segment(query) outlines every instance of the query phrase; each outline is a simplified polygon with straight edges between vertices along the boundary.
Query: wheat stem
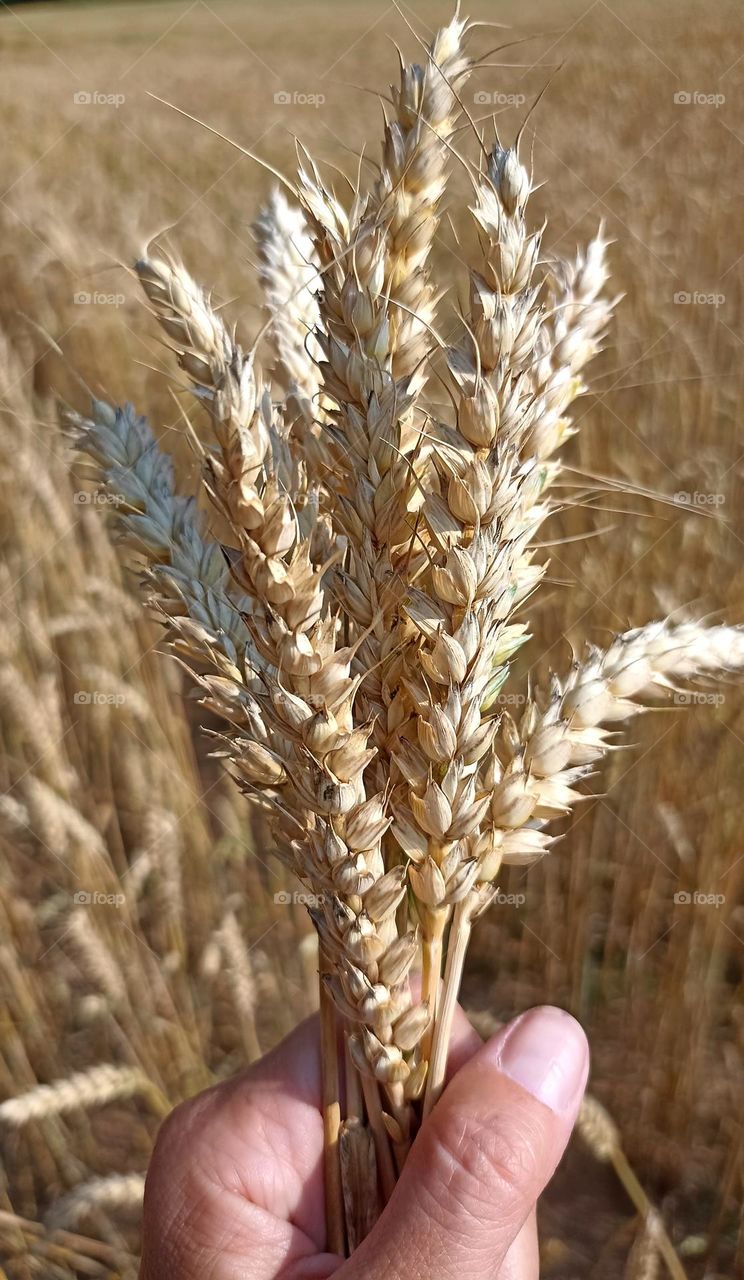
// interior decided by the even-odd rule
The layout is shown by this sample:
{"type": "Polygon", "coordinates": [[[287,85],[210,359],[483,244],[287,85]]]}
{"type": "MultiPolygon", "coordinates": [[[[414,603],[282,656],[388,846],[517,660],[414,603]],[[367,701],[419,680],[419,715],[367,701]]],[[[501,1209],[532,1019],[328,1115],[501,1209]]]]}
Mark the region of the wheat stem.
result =
{"type": "Polygon", "coordinates": [[[450,929],[440,1005],[435,1027],[423,1106],[423,1117],[427,1116],[439,1098],[444,1087],[449,1046],[467,949],[470,938],[473,916],[480,904],[478,893],[471,893],[454,907],[450,929]]]}
{"type": "Polygon", "coordinates": [[[376,1082],[369,1074],[361,1072],[361,1080],[369,1124],[374,1140],[378,1167],[384,1199],[386,1203],[394,1191],[396,1180],[396,1172],[393,1160],[388,1133],[384,1123],[379,1091],[379,1087],[376,1082]]]}
{"type": "Polygon", "coordinates": [[[333,969],[326,954],[321,947],[320,982],[320,1041],[324,1138],[325,1199],[326,1212],[327,1246],[330,1251],[343,1257],[346,1251],[344,1224],[344,1210],[339,1149],[339,1134],[341,1118],[336,1017],[334,1004],[322,977],[333,969]]]}
{"type": "Polygon", "coordinates": [[[431,1023],[421,1043],[421,1051],[426,1060],[430,1058],[434,1026],[438,1018],[439,1010],[444,930],[446,921],[439,912],[438,922],[431,931],[424,932],[422,939],[422,1000],[426,1002],[431,1014],[431,1023]]]}

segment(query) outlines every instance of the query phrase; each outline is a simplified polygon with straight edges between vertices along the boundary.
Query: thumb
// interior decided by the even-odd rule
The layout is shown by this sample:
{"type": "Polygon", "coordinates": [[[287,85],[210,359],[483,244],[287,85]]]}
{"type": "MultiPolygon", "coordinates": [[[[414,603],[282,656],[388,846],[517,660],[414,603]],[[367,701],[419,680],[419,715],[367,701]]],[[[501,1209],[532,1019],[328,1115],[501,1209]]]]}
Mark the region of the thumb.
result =
{"type": "Polygon", "coordinates": [[[588,1046],[582,1029],[570,1015],[552,1006],[529,1010],[497,1033],[455,1075],[417,1137],[396,1190],[381,1219],[343,1271],[349,1280],[358,1274],[372,1280],[410,1280],[412,1275],[439,1280],[492,1280],[555,1169],[569,1139],[588,1074],[588,1046]]]}

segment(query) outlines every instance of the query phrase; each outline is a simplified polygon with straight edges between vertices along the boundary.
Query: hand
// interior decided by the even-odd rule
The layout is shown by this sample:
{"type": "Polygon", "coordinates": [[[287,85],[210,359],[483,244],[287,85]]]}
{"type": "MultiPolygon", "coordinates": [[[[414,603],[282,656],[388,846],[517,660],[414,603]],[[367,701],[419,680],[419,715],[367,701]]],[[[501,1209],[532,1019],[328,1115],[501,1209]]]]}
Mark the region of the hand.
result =
{"type": "Polygon", "coordinates": [[[460,1013],[450,1055],[450,1083],[414,1142],[398,1186],[377,1225],[349,1261],[325,1251],[320,1074],[317,1019],[307,1020],[276,1049],[236,1079],[217,1086],[178,1107],[162,1126],[146,1183],[141,1280],[322,1280],[335,1272],[339,1280],[535,1280],[538,1275],[535,1205],[566,1147],[586,1083],[589,1055],[583,1030],[568,1013],[547,1007],[527,1011],[484,1043],[460,1013]]]}

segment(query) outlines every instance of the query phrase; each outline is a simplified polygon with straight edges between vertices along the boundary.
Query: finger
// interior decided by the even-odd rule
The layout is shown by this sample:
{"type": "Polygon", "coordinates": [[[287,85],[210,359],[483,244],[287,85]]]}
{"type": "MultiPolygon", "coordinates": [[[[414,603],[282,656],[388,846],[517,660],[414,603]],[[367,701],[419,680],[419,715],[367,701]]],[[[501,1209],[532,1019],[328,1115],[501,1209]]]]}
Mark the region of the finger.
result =
{"type": "Polygon", "coordinates": [[[577,1112],[588,1072],[588,1050],[584,1033],[574,1019],[560,1010],[547,1007],[529,1011],[503,1029],[478,1051],[451,1081],[414,1143],[400,1182],[380,1222],[347,1265],[348,1280],[403,1280],[414,1270],[435,1280],[454,1280],[466,1273],[469,1280],[493,1280],[565,1149],[577,1112]]]}
{"type": "Polygon", "coordinates": [[[498,1274],[498,1280],[539,1280],[539,1258],[536,1209],[533,1209],[507,1252],[498,1274]]]}
{"type": "Polygon", "coordinates": [[[483,1045],[483,1038],[474,1027],[461,1007],[457,1006],[454,1018],[448,1054],[447,1069],[447,1081],[451,1080],[454,1076],[474,1055],[483,1045]]]}

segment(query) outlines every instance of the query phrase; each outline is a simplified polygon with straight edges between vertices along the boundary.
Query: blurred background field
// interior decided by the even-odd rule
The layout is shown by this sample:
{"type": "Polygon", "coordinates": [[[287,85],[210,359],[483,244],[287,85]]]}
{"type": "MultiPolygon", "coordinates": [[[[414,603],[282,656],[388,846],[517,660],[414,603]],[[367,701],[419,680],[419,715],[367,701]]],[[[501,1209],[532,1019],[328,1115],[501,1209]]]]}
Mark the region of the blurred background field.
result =
{"type": "MultiPolygon", "coordinates": [[[[3,613],[0,631],[0,841],[0,1100],[105,1062],[117,1065],[118,1076],[0,1108],[0,1262],[9,1277],[134,1274],[141,1179],[163,1110],[266,1049],[311,1007],[315,960],[302,909],[273,900],[287,887],[261,831],[250,831],[244,803],[207,755],[183,678],[136,601],[136,577],[119,566],[104,507],[86,499],[56,424],[57,399],[85,409],[83,386],[148,413],[188,482],[192,465],[182,432],[184,403],[127,266],[153,235],[183,256],[249,342],[262,325],[251,225],[272,178],[219,133],[287,173],[295,163],[295,136],[353,180],[361,147],[380,132],[379,90],[396,76],[395,42],[415,57],[415,31],[426,39],[450,11],[446,4],[318,3],[25,4],[0,11],[2,174],[0,181],[0,448],[3,613]]],[[[552,587],[535,617],[527,661],[543,674],[581,645],[679,607],[744,622],[741,387],[744,146],[744,25],[738,3],[473,2],[471,16],[507,26],[476,31],[473,48],[486,56],[464,99],[476,120],[494,114],[506,142],[547,85],[526,129],[550,251],[568,254],[605,221],[617,291],[626,295],[578,416],[583,429],[571,448],[574,477],[620,477],[637,489],[630,498],[588,481],[550,526],[552,587]]],[[[548,860],[503,880],[504,903],[478,926],[463,998],[482,1028],[537,1001],[558,1001],[582,1019],[593,1045],[592,1090],[616,1119],[629,1160],[663,1214],[690,1278],[744,1274],[742,1089],[744,1085],[744,838],[744,693],[732,686],[721,702],[671,709],[635,723],[634,746],[615,755],[548,860]]],[[[613,1175],[576,1144],[542,1208],[545,1276],[620,1277],[639,1223],[613,1175]]],[[[456,217],[442,222],[436,253],[459,270],[469,245],[456,217]]]]}

